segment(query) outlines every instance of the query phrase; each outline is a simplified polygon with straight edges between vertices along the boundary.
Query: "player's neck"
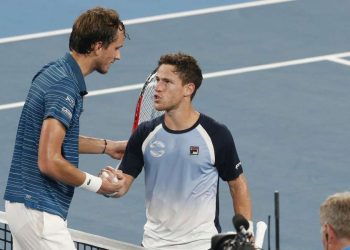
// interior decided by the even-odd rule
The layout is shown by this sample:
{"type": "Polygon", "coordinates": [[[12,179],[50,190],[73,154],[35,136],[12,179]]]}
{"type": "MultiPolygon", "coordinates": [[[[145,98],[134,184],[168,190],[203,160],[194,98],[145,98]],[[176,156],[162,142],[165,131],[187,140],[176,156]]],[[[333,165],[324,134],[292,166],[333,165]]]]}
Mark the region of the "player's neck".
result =
{"type": "Polygon", "coordinates": [[[343,239],[339,239],[338,249],[349,249],[345,247],[350,247],[350,239],[346,238],[341,238],[343,239]]]}
{"type": "Polygon", "coordinates": [[[91,73],[93,71],[91,65],[91,61],[89,55],[81,54],[78,53],[74,51],[72,51],[71,54],[72,56],[75,60],[79,66],[84,77],[91,73]]]}
{"type": "Polygon", "coordinates": [[[327,242],[325,248],[327,250],[338,250],[349,249],[345,247],[350,247],[350,240],[348,239],[340,238],[342,239],[337,238],[333,240],[327,242]]]}
{"type": "Polygon", "coordinates": [[[198,120],[200,115],[201,114],[192,107],[188,110],[184,111],[184,110],[180,111],[176,111],[166,112],[164,120],[165,124],[169,129],[177,131],[184,130],[185,130],[192,127],[198,120]]]}

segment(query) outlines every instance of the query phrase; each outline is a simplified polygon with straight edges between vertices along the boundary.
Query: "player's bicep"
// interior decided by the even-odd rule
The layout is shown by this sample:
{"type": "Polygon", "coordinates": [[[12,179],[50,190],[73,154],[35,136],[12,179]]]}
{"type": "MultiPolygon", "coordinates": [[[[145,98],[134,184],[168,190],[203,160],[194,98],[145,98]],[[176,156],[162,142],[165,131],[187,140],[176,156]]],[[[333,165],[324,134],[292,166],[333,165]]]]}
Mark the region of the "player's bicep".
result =
{"type": "Polygon", "coordinates": [[[47,173],[52,167],[54,160],[58,158],[63,156],[61,151],[66,132],[66,128],[61,122],[53,118],[49,118],[44,120],[41,131],[39,143],[38,160],[38,164],[40,169],[43,173],[47,173]]]}

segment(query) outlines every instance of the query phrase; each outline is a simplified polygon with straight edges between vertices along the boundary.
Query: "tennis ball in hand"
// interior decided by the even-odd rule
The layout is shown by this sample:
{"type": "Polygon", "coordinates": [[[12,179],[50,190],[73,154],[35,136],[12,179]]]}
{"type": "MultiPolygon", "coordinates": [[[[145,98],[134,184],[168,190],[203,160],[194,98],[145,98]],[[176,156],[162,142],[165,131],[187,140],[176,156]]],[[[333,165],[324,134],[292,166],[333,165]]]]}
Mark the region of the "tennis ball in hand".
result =
{"type": "Polygon", "coordinates": [[[107,179],[107,180],[112,183],[116,183],[118,182],[118,178],[112,173],[105,171],[103,171],[101,175],[102,180],[103,179],[107,179]]]}

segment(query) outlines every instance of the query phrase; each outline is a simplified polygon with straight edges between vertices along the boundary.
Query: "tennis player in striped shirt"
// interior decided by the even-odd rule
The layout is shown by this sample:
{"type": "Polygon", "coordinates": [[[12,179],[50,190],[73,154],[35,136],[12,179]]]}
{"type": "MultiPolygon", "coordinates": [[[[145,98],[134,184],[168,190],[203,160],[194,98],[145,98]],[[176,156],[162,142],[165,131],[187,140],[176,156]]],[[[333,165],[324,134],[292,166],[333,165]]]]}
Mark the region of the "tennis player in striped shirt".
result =
{"type": "Polygon", "coordinates": [[[120,51],[127,35],[123,24],[117,12],[111,9],[97,7],[87,11],[78,17],[74,24],[69,42],[70,52],[57,60],[46,65],[34,76],[30,89],[23,108],[19,123],[11,166],[4,198],[8,223],[14,240],[14,250],[44,250],[55,249],[74,250],[75,246],[69,233],[66,220],[75,187],[81,187],[87,190],[103,194],[114,193],[119,185],[89,174],[78,169],[79,153],[88,153],[95,154],[104,153],[114,158],[121,159],[126,146],[126,141],[116,141],[80,136],[79,131],[79,121],[83,108],[83,99],[87,92],[84,77],[95,71],[103,74],[107,73],[112,63],[120,59],[120,51]]]}

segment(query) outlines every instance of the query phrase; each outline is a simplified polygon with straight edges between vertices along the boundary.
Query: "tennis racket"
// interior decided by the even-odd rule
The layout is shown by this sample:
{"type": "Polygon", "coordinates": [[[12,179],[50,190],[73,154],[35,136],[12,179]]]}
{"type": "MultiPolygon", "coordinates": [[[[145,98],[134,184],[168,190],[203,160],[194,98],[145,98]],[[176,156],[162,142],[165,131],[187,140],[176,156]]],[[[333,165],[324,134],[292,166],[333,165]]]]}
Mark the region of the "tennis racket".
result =
{"type": "MultiPolygon", "coordinates": [[[[154,94],[157,81],[156,80],[156,73],[157,69],[155,69],[147,78],[140,92],[136,105],[134,116],[134,120],[132,126],[132,134],[141,123],[146,121],[151,120],[162,115],[165,111],[157,111],[154,107],[154,94]]],[[[109,178],[114,179],[111,181],[118,181],[114,176],[110,176],[108,172],[102,172],[102,178],[109,178]]],[[[110,197],[115,195],[115,193],[111,194],[105,194],[106,197],[110,197]]],[[[118,169],[121,163],[121,159],[115,168],[118,169]]]]}
{"type": "MultiPolygon", "coordinates": [[[[157,67],[156,69],[152,71],[152,72],[147,78],[142,88],[138,97],[134,114],[134,118],[132,126],[132,134],[142,122],[148,121],[160,116],[165,112],[163,111],[157,111],[154,107],[154,94],[157,81],[156,82],[156,77],[157,67]]],[[[118,169],[121,161],[117,165],[116,169],[118,169]]]]}
{"type": "Polygon", "coordinates": [[[135,111],[133,124],[132,128],[132,132],[134,132],[138,126],[140,124],[145,121],[151,120],[162,115],[165,112],[161,111],[157,111],[154,107],[154,94],[156,83],[156,73],[157,69],[155,69],[147,78],[142,88],[138,98],[135,111]]]}

